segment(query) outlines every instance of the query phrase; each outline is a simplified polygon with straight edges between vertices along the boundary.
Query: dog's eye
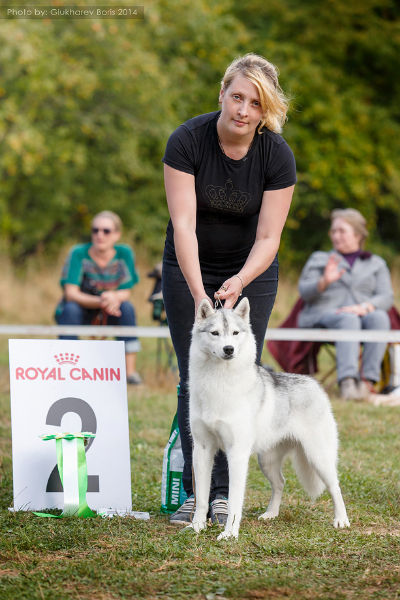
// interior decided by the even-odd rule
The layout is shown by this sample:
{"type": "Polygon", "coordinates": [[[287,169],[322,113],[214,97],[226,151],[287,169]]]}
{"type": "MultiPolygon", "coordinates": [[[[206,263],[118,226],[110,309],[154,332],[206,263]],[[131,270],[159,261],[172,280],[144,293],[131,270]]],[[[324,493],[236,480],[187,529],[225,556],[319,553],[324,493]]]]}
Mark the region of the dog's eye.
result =
{"type": "Polygon", "coordinates": [[[239,333],[239,331],[235,331],[234,330],[233,335],[238,335],[239,333]]]}
{"type": "Polygon", "coordinates": [[[219,334],[219,332],[217,331],[212,331],[211,334],[215,336],[218,336],[219,334]]]}

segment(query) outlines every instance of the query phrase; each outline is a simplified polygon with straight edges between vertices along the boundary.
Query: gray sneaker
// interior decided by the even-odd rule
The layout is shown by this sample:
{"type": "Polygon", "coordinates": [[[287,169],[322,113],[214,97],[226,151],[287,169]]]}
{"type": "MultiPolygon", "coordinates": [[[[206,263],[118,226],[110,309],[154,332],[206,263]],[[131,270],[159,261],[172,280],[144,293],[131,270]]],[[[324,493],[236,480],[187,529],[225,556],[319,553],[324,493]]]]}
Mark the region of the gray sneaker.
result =
{"type": "Polygon", "coordinates": [[[176,512],[171,515],[170,520],[170,524],[185,525],[189,525],[192,521],[195,510],[195,499],[194,495],[187,498],[183,504],[176,512]]]}
{"type": "Polygon", "coordinates": [[[221,494],[217,494],[215,499],[210,503],[210,515],[212,523],[216,523],[221,526],[225,526],[227,522],[228,512],[228,499],[221,494]]]}
{"type": "Polygon", "coordinates": [[[340,394],[342,399],[349,400],[357,400],[361,399],[359,390],[356,383],[355,379],[350,377],[343,379],[340,383],[340,394]]]}
{"type": "Polygon", "coordinates": [[[369,399],[371,395],[375,395],[376,393],[374,386],[374,382],[373,381],[365,380],[361,380],[358,384],[359,399],[363,400],[367,400],[369,399]]]}

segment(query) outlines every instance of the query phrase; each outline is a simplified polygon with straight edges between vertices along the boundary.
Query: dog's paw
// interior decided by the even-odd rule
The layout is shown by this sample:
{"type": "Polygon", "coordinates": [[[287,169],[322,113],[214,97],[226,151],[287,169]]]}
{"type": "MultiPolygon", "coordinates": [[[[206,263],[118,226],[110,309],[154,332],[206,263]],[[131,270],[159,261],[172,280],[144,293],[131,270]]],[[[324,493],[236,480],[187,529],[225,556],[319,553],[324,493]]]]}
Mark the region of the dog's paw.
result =
{"type": "Polygon", "coordinates": [[[259,516],[258,519],[259,520],[268,520],[276,518],[278,516],[279,512],[266,511],[266,512],[259,516]]]}
{"type": "Polygon", "coordinates": [[[207,527],[207,522],[205,521],[203,522],[193,522],[188,526],[185,528],[191,528],[196,532],[194,533],[199,533],[207,527]]]}
{"type": "Polygon", "coordinates": [[[346,515],[345,517],[339,517],[334,519],[334,527],[337,528],[343,528],[350,527],[350,523],[346,515]]]}
{"type": "Polygon", "coordinates": [[[217,537],[217,541],[230,538],[238,539],[238,533],[233,533],[235,532],[225,530],[217,537]]]}

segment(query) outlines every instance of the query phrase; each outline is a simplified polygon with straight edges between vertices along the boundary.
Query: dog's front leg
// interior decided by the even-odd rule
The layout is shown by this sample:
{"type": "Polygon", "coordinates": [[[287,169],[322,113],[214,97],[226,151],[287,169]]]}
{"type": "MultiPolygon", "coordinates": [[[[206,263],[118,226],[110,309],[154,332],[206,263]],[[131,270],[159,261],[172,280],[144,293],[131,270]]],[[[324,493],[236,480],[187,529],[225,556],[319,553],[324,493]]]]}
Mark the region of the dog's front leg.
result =
{"type": "Polygon", "coordinates": [[[193,458],[193,462],[195,485],[195,495],[196,501],[195,512],[192,523],[192,527],[197,533],[206,527],[208,510],[212,468],[216,449],[212,446],[206,446],[201,440],[194,440],[193,458]]]}
{"type": "Polygon", "coordinates": [[[224,531],[216,539],[221,540],[230,537],[238,538],[239,528],[242,516],[242,511],[244,499],[250,451],[242,447],[237,449],[232,449],[227,452],[229,471],[229,489],[228,512],[227,523],[224,531]]]}

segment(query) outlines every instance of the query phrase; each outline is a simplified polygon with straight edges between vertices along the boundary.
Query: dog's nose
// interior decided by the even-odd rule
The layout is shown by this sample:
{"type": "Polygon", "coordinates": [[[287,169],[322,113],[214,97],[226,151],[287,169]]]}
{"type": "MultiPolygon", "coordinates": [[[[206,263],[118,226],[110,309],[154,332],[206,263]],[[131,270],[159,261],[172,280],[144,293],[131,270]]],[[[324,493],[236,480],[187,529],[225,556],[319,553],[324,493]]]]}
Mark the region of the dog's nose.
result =
{"type": "Polygon", "coordinates": [[[234,347],[232,346],[225,346],[223,349],[225,355],[230,356],[234,353],[234,347]]]}

